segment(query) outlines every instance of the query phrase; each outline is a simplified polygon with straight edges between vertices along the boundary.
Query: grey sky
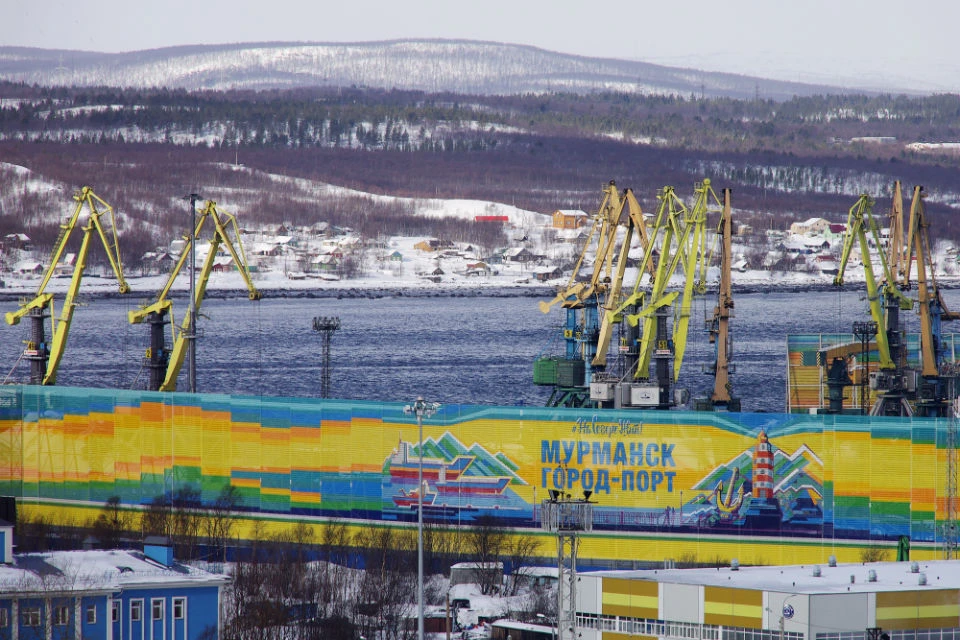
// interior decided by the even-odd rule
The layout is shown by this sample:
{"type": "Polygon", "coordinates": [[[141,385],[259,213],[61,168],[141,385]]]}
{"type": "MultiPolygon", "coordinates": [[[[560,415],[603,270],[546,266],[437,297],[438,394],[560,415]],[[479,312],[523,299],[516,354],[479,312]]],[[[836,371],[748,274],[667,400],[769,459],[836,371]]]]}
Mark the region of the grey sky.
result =
{"type": "Polygon", "coordinates": [[[487,0],[469,3],[452,0],[365,0],[359,1],[249,0],[155,0],[148,2],[122,0],[5,0],[1,45],[112,52],[129,51],[177,45],[275,41],[343,42],[425,37],[484,40],[531,45],[555,51],[590,56],[632,59],[673,66],[740,73],[794,81],[840,83],[854,81],[858,86],[893,87],[926,91],[960,91],[960,64],[956,33],[960,19],[960,3],[950,1],[834,0],[690,0],[651,2],[640,0],[609,0],[602,2],[519,0],[487,0]]]}

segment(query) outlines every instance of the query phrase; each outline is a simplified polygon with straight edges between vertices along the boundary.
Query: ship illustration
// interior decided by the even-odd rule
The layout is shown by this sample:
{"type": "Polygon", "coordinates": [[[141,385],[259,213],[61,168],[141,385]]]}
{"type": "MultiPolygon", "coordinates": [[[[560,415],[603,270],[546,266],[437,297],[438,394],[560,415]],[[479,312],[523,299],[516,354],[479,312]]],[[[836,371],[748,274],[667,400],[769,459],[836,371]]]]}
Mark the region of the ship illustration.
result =
{"type": "MultiPolygon", "coordinates": [[[[419,502],[420,496],[418,490],[414,489],[406,492],[404,489],[400,489],[397,495],[393,497],[394,504],[398,507],[415,509],[419,502]]],[[[426,507],[433,504],[437,496],[436,492],[430,492],[428,486],[423,494],[423,499],[422,504],[426,507]]]]}
{"type": "MultiPolygon", "coordinates": [[[[503,476],[467,475],[475,457],[460,455],[450,462],[436,458],[423,457],[423,481],[426,487],[432,487],[436,493],[443,495],[475,495],[479,494],[494,495],[501,494],[511,481],[511,477],[503,476]]],[[[396,484],[403,484],[417,481],[420,471],[420,457],[412,454],[413,444],[401,440],[389,459],[389,470],[391,481],[396,484]]],[[[425,498],[429,492],[424,492],[425,498]]]]}
{"type": "Polygon", "coordinates": [[[492,455],[476,445],[468,450],[448,432],[438,441],[428,440],[424,442],[422,465],[422,485],[418,489],[418,478],[421,472],[421,459],[414,443],[401,440],[385,461],[383,491],[386,511],[393,512],[397,518],[404,519],[415,516],[419,503],[423,506],[424,516],[436,519],[472,517],[482,512],[495,513],[507,517],[514,512],[519,513],[527,506],[509,487],[511,483],[525,483],[513,473],[512,463],[499,455],[492,455]]]}

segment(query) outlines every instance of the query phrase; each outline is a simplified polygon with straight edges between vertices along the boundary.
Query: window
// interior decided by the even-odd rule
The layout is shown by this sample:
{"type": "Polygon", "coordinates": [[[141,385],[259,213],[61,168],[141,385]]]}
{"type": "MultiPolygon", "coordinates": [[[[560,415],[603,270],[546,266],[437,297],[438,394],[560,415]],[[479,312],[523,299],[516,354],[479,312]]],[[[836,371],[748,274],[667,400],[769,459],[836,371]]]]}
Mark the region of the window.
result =
{"type": "Polygon", "coordinates": [[[88,605],[86,608],[86,623],[90,625],[96,624],[97,617],[96,614],[96,605],[88,605]]]}
{"type": "Polygon", "coordinates": [[[40,607],[24,607],[21,613],[21,622],[23,627],[39,627],[41,623],[41,612],[40,607]]]}
{"type": "Polygon", "coordinates": [[[70,611],[68,607],[64,606],[56,606],[54,609],[54,620],[53,624],[59,626],[64,626],[69,623],[70,615],[70,611]]]}
{"type": "Polygon", "coordinates": [[[4,608],[0,608],[0,628],[8,627],[9,623],[9,614],[8,610],[4,608]]]}
{"type": "Polygon", "coordinates": [[[173,618],[177,620],[185,619],[186,598],[179,597],[181,598],[173,598],[173,618]]]}
{"type": "Polygon", "coordinates": [[[111,601],[111,622],[120,622],[121,603],[118,601],[111,601]]]}
{"type": "Polygon", "coordinates": [[[142,618],[143,600],[132,600],[130,603],[130,618],[131,622],[139,622],[142,618]]]}
{"type": "Polygon", "coordinates": [[[152,613],[152,620],[162,620],[164,617],[164,599],[151,599],[152,613]]]}

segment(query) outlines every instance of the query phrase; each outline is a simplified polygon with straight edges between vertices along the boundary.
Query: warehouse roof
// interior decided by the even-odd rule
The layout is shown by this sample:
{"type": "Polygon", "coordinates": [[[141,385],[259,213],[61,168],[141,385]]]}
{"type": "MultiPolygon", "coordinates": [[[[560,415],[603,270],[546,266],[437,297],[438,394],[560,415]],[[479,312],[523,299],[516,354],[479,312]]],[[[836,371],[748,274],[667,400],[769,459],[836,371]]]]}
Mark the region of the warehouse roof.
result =
{"type": "Polygon", "coordinates": [[[634,571],[605,571],[580,574],[602,577],[651,581],[665,583],[716,586],[801,594],[840,593],[861,593],[931,589],[960,588],[960,560],[938,560],[919,562],[891,562],[778,566],[729,566],[718,568],[638,570],[634,571]]]}

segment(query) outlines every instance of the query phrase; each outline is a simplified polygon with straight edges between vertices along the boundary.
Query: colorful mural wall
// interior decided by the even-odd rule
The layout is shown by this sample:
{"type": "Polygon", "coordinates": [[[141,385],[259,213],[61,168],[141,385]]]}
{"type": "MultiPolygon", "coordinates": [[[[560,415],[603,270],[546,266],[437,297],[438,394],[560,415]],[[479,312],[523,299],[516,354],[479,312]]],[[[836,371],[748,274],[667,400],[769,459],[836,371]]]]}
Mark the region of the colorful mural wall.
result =
{"type": "Polygon", "coordinates": [[[445,405],[423,423],[424,486],[418,487],[418,423],[399,403],[385,403],[23,386],[0,388],[0,490],[54,519],[66,509],[98,510],[110,496],[119,495],[126,506],[137,507],[189,485],[211,503],[227,483],[239,490],[245,517],[278,523],[294,520],[321,523],[330,517],[356,525],[412,526],[421,490],[425,520],[452,528],[469,526],[485,514],[521,531],[539,534],[540,502],[554,489],[578,498],[587,490],[596,502],[594,532],[585,538],[581,556],[611,563],[696,556],[703,560],[737,557],[741,562],[781,563],[825,560],[828,555],[856,561],[863,546],[895,543],[900,535],[910,536],[915,553],[937,556],[938,526],[946,510],[945,494],[947,420],[772,414],[606,411],[513,407],[445,405]]]}

